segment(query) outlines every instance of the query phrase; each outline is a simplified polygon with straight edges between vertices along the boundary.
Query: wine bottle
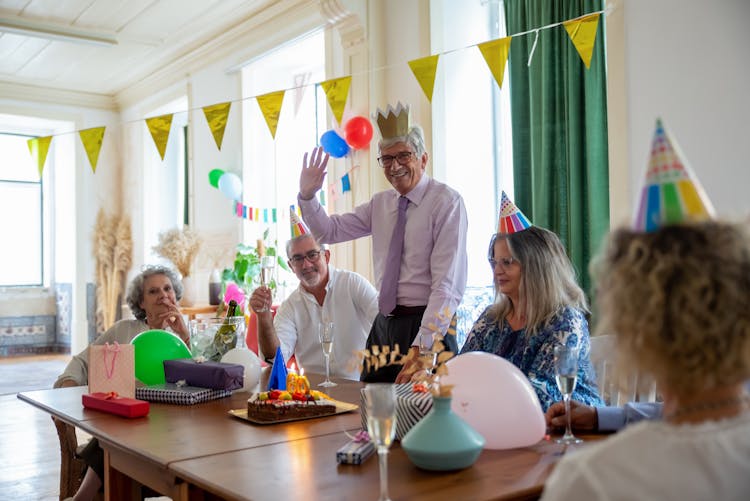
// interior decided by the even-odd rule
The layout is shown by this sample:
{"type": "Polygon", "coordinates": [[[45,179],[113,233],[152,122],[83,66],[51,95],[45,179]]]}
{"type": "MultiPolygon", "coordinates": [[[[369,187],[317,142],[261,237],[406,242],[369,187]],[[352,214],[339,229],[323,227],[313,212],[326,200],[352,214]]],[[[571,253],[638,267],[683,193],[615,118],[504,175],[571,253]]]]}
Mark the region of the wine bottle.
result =
{"type": "Polygon", "coordinates": [[[225,353],[236,346],[237,342],[237,326],[231,318],[237,316],[237,309],[238,303],[234,300],[230,300],[226,317],[223,324],[218,328],[213,341],[213,355],[209,358],[213,361],[218,362],[225,353]]]}

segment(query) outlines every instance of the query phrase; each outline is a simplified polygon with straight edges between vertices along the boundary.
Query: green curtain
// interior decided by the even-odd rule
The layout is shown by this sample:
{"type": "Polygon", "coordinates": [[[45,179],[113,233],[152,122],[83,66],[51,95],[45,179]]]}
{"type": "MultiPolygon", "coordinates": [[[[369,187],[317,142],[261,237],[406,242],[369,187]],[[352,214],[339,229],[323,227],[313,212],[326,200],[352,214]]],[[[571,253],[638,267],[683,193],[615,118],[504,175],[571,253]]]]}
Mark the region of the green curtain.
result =
{"type": "MultiPolygon", "coordinates": [[[[530,66],[526,65],[536,36],[532,33],[512,38],[509,57],[515,196],[514,201],[533,223],[558,233],[579,273],[582,287],[590,294],[589,260],[598,249],[602,238],[609,228],[608,163],[604,16],[600,16],[590,69],[586,68],[563,26],[541,30],[530,66]]],[[[511,35],[576,17],[603,9],[603,0],[504,0],[507,33],[511,35]]]]}

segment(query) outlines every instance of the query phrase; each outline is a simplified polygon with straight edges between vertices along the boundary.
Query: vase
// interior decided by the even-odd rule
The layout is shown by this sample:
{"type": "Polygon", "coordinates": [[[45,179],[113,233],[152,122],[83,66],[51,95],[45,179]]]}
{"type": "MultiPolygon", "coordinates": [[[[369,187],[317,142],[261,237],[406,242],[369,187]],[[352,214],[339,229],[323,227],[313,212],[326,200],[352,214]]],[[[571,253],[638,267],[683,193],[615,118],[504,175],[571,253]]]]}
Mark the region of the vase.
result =
{"type": "Polygon", "coordinates": [[[197,296],[196,283],[193,277],[187,276],[182,278],[183,292],[182,297],[180,301],[180,305],[185,306],[194,306],[197,302],[197,296]]]}
{"type": "Polygon", "coordinates": [[[451,410],[451,397],[433,397],[433,405],[431,410],[424,418],[411,428],[401,441],[401,445],[409,458],[417,467],[428,470],[443,471],[463,469],[472,465],[478,458],[485,444],[485,439],[467,423],[451,410]]]}

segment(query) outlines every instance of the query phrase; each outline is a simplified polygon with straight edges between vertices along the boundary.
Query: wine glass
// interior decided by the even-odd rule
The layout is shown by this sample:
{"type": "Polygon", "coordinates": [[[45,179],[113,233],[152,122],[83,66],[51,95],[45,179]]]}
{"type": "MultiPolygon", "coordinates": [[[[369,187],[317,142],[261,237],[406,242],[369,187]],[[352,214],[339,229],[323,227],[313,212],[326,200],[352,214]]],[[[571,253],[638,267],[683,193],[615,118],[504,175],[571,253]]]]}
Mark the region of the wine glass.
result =
{"type": "Polygon", "coordinates": [[[554,349],[555,376],[558,387],[563,396],[565,408],[566,422],[566,430],[564,435],[555,441],[558,443],[569,444],[581,443],[583,441],[573,435],[571,429],[571,419],[570,400],[576,385],[577,379],[579,347],[569,347],[562,345],[557,345],[554,349]]]}
{"type": "Polygon", "coordinates": [[[334,327],[333,322],[324,320],[321,323],[319,330],[319,337],[321,344],[325,361],[325,368],[326,376],[324,381],[318,384],[318,386],[329,387],[337,386],[337,383],[330,381],[330,356],[333,348],[334,332],[334,327]]]}
{"type": "MultiPolygon", "coordinates": [[[[270,282],[271,282],[276,260],[274,256],[261,256],[260,260],[261,272],[261,287],[269,287],[270,282]]],[[[269,311],[270,305],[264,304],[262,308],[256,311],[261,312],[265,312],[269,311]]]]}
{"type": "Polygon", "coordinates": [[[396,424],[396,417],[395,413],[396,397],[394,384],[382,383],[375,383],[366,385],[364,392],[364,403],[367,416],[367,430],[371,440],[377,448],[379,459],[380,485],[380,495],[377,501],[390,501],[388,493],[388,483],[387,460],[388,450],[395,436],[396,424]]]}
{"type": "Polygon", "coordinates": [[[432,374],[433,369],[436,365],[438,352],[433,351],[434,337],[432,333],[419,333],[419,358],[422,370],[422,374],[418,373],[419,375],[418,379],[422,379],[426,382],[429,382],[429,378],[432,374]]]}

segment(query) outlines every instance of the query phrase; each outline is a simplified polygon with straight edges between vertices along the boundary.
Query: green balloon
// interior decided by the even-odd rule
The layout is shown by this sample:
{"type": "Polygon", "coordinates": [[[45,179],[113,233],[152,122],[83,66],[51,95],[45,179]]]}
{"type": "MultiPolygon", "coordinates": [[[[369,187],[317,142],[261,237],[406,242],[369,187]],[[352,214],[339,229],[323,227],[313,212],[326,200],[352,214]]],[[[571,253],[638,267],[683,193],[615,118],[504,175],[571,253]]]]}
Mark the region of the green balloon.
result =
{"type": "Polygon", "coordinates": [[[149,330],[137,335],[130,343],[134,345],[135,359],[135,377],[146,385],[160,384],[165,383],[165,377],[163,364],[164,360],[191,358],[191,353],[184,341],[174,334],[163,330],[149,330]]]}
{"type": "Polygon", "coordinates": [[[214,169],[209,172],[208,176],[209,178],[209,182],[213,187],[218,188],[218,184],[219,180],[225,172],[226,171],[224,171],[220,169],[214,169]]]}

